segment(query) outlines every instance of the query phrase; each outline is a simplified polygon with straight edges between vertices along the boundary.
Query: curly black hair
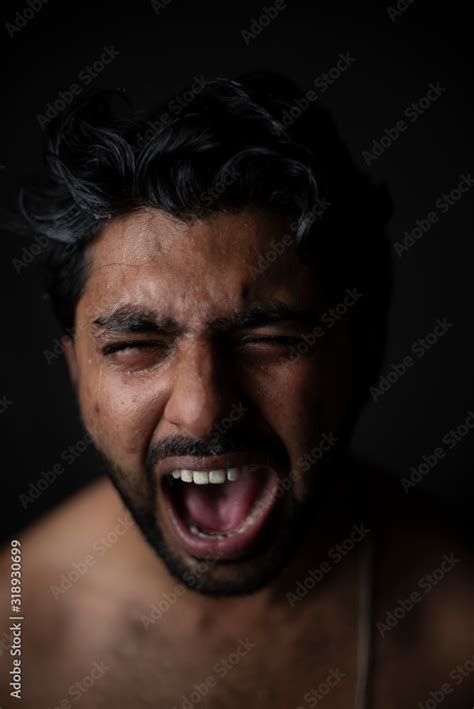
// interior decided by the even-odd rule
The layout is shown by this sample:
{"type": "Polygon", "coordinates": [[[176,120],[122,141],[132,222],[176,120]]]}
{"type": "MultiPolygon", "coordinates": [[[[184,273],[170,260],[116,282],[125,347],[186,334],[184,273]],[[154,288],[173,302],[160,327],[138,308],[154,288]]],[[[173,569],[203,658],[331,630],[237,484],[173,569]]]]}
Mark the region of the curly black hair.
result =
{"type": "Polygon", "coordinates": [[[355,165],[330,115],[317,101],[311,102],[294,82],[277,74],[259,73],[231,79],[219,78],[201,81],[161,104],[147,114],[136,112],[124,91],[101,91],[84,95],[47,126],[44,170],[30,187],[21,190],[20,211],[35,236],[47,237],[50,242],[46,258],[47,291],[63,329],[73,333],[75,308],[87,278],[85,248],[104,223],[116,216],[145,208],[156,208],[185,221],[255,205],[282,212],[292,217],[293,234],[302,258],[310,260],[321,283],[336,301],[347,288],[358,288],[364,297],[354,310],[357,337],[366,344],[368,330],[378,333],[377,341],[382,342],[391,287],[391,265],[385,227],[393,210],[386,186],[377,185],[355,165]]]}

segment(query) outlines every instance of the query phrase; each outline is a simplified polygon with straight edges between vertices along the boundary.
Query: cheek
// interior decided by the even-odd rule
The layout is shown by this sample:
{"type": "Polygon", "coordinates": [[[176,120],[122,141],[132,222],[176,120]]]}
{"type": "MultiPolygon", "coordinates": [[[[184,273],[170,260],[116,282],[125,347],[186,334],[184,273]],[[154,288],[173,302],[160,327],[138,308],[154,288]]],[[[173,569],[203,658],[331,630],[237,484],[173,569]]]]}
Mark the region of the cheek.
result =
{"type": "Polygon", "coordinates": [[[267,421],[269,421],[285,442],[291,454],[298,456],[312,448],[316,437],[324,432],[337,434],[348,411],[351,393],[351,369],[349,356],[328,349],[309,356],[301,356],[294,361],[267,370],[258,377],[258,382],[254,380],[252,389],[256,394],[255,402],[267,421]]]}
{"type": "Polygon", "coordinates": [[[134,460],[146,451],[149,440],[155,428],[160,409],[160,403],[151,386],[138,385],[130,376],[107,373],[98,368],[95,372],[89,372],[87,377],[81,377],[79,393],[83,419],[97,446],[115,461],[134,460]]]}
{"type": "Polygon", "coordinates": [[[262,371],[256,381],[252,379],[250,390],[254,392],[254,402],[265,419],[270,422],[272,426],[286,443],[288,448],[300,448],[301,442],[306,440],[318,430],[321,393],[321,375],[320,364],[316,358],[300,357],[297,359],[262,371]]]}
{"type": "MultiPolygon", "coordinates": [[[[314,444],[314,440],[318,433],[326,427],[326,417],[323,380],[320,363],[317,359],[303,358],[294,366],[294,370],[288,378],[286,389],[287,395],[287,431],[296,445],[299,456],[314,444]]],[[[282,401],[282,407],[286,403],[282,401]]]]}
{"type": "Polygon", "coordinates": [[[335,345],[328,349],[324,356],[323,368],[324,374],[322,381],[322,393],[321,398],[325,401],[326,417],[331,430],[335,432],[339,430],[350,409],[353,387],[353,368],[351,343],[344,330],[340,331],[336,330],[334,334],[335,345]]]}

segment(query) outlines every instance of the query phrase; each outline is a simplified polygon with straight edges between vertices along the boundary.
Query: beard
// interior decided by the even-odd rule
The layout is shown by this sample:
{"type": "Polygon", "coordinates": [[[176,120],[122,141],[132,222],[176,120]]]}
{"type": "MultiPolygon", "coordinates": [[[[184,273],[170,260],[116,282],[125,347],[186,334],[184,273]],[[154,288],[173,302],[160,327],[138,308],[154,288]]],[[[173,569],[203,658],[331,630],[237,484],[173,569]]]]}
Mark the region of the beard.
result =
{"type": "MultiPolygon", "coordinates": [[[[248,555],[236,561],[210,557],[203,559],[192,557],[183,558],[175,552],[167,540],[157,515],[155,502],[159,493],[155,468],[157,462],[169,456],[190,455],[209,456],[261,448],[261,441],[219,435],[208,442],[196,441],[176,433],[151,446],[144,465],[140,490],[131,486],[130,475],[94,443],[95,448],[106,469],[107,474],[144,538],[164,564],[169,574],[187,589],[208,596],[236,596],[252,594],[267,586],[279,576],[297,552],[306,537],[308,530],[319,517],[319,512],[336,478],[334,462],[337,458],[336,449],[319,461],[317,475],[312,474],[313,484],[308,487],[304,501],[297,500],[291,487],[284,491],[278,523],[271,526],[248,555]]],[[[273,442],[273,453],[287,456],[287,452],[273,442]]]]}

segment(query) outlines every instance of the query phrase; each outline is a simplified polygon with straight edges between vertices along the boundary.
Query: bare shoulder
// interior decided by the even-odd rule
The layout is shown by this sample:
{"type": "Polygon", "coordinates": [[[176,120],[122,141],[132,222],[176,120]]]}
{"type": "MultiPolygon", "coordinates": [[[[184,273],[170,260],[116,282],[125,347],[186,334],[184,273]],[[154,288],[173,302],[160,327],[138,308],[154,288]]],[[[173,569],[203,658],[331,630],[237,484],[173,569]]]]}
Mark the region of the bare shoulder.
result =
{"type": "MultiPolygon", "coordinates": [[[[34,706],[56,706],[55,692],[66,694],[82,678],[98,672],[109,650],[117,644],[117,638],[129,629],[135,607],[140,607],[140,596],[146,580],[137,570],[156,567],[158,563],[109,480],[100,479],[82,490],[17,536],[21,553],[21,613],[23,617],[21,635],[21,660],[25,668],[24,691],[34,706]]],[[[2,670],[0,681],[0,704],[10,691],[5,682],[11,663],[10,609],[11,549],[10,543],[2,551],[0,557],[2,588],[1,664],[6,666],[6,671],[2,670]]]]}
{"type": "MultiPolygon", "coordinates": [[[[122,592],[126,596],[127,586],[122,579],[127,576],[127,561],[135,557],[135,552],[153,557],[131,517],[108,479],[102,477],[67,500],[18,536],[21,553],[22,606],[34,620],[29,622],[30,631],[43,644],[46,636],[59,636],[66,627],[69,631],[76,617],[80,620],[87,611],[92,618],[94,613],[112,613],[114,608],[114,596],[109,590],[115,589],[115,597],[118,603],[122,592]],[[106,596],[109,603],[103,603],[106,596]]],[[[11,554],[9,545],[2,550],[0,560],[3,583],[9,586],[11,554]]],[[[9,587],[7,592],[1,598],[10,599],[9,587]]]]}
{"type": "MultiPolygon", "coordinates": [[[[25,594],[29,593],[29,581],[42,584],[46,581],[54,578],[58,570],[62,570],[86,551],[97,537],[109,531],[112,520],[125,511],[108,480],[99,479],[65,501],[25,530],[17,535],[23,559],[22,570],[25,594]]],[[[9,545],[1,551],[1,564],[9,564],[9,545]]]]}

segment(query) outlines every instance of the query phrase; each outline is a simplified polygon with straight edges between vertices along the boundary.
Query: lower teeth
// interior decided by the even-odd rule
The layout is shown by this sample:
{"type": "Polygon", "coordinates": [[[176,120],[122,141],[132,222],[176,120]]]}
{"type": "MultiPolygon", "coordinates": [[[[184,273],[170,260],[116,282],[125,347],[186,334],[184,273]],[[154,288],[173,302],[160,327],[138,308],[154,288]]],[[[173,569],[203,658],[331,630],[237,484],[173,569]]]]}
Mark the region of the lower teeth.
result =
{"type": "Polygon", "coordinates": [[[215,534],[203,532],[192,522],[189,526],[190,531],[193,535],[201,537],[201,538],[217,540],[222,540],[229,536],[229,533],[219,533],[215,534]]]}

